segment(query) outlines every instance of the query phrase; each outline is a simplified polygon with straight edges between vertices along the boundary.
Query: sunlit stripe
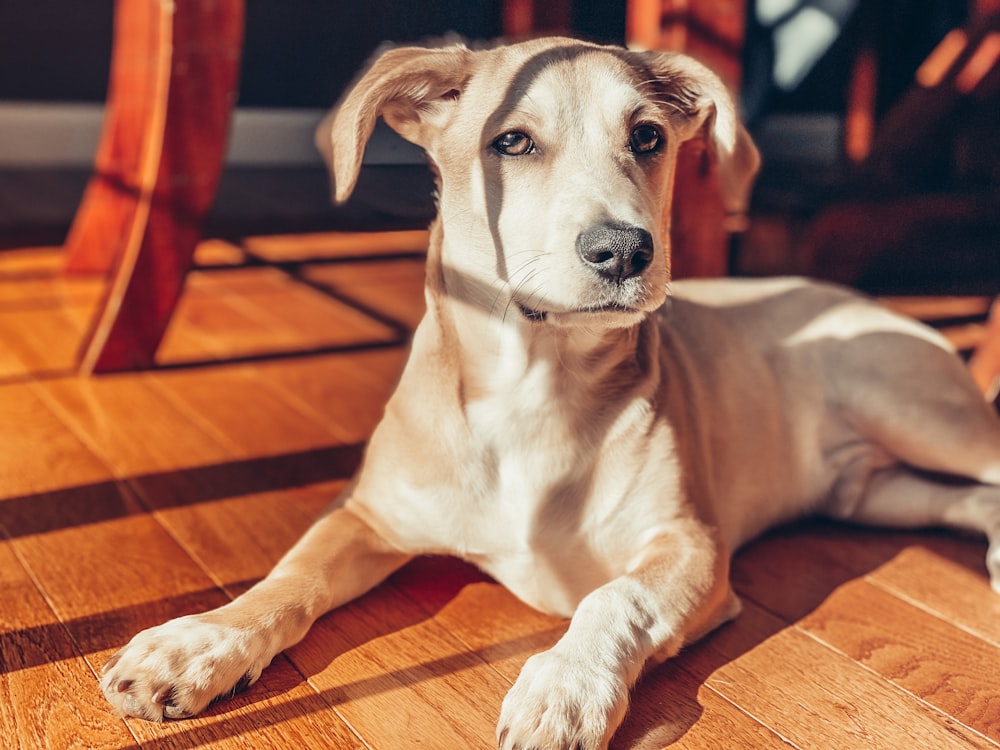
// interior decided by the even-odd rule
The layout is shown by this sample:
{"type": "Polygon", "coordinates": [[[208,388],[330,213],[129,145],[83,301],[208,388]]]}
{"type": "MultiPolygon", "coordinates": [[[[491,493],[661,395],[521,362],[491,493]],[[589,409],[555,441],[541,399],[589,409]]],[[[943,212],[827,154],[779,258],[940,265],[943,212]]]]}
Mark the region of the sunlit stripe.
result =
{"type": "Polygon", "coordinates": [[[931,88],[938,85],[966,46],[967,37],[964,31],[957,29],[949,32],[916,71],[916,80],[922,87],[931,88]]]}
{"type": "Polygon", "coordinates": [[[956,78],[956,87],[963,94],[970,94],[988,73],[995,67],[1000,56],[1000,32],[990,32],[984,38],[956,78]]]}

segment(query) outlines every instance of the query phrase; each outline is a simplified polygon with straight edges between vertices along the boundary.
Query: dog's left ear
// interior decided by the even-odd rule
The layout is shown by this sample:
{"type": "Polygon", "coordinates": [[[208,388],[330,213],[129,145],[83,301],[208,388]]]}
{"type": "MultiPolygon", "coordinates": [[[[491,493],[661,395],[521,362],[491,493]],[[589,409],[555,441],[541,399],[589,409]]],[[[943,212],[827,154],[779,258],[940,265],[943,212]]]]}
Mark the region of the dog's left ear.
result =
{"type": "Polygon", "coordinates": [[[645,64],[650,67],[659,85],[658,95],[670,110],[681,115],[679,134],[684,141],[702,132],[710,149],[717,159],[724,204],[729,213],[741,214],[746,212],[753,183],[760,164],[759,154],[749,134],[741,122],[732,98],[720,78],[707,67],[688,56],[676,53],[647,52],[639,54],[645,64]]]}
{"type": "Polygon", "coordinates": [[[376,54],[372,63],[348,91],[339,104],[317,127],[316,145],[331,171],[335,201],[342,202],[349,197],[357,181],[365,146],[379,116],[407,140],[426,148],[428,138],[446,121],[470,74],[469,58],[473,53],[462,44],[435,48],[403,47],[384,50],[376,54]]]}

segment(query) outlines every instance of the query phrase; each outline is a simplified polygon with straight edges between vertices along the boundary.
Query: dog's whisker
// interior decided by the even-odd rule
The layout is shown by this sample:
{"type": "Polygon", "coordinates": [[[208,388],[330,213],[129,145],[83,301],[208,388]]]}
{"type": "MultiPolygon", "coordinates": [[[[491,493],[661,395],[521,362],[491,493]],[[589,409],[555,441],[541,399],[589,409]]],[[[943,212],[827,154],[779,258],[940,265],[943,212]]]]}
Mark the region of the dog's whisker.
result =
{"type": "MultiPolygon", "coordinates": [[[[524,287],[538,274],[537,270],[531,270],[513,290],[509,298],[500,321],[504,324],[511,305],[515,303],[524,287]]],[[[528,294],[528,299],[530,302],[536,293],[528,294]]]]}

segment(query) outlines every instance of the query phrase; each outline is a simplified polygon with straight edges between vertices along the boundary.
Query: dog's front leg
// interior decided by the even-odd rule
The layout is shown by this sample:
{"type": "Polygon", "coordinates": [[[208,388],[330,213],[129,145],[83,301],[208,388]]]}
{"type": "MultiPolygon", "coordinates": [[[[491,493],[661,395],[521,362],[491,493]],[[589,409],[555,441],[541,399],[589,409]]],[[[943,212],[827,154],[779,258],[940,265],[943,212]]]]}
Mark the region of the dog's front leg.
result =
{"type": "Polygon", "coordinates": [[[664,659],[675,655],[680,648],[736,615],[740,606],[728,585],[728,557],[710,530],[695,521],[681,522],[649,544],[629,571],[583,598],[565,635],[553,648],[530,658],[503,703],[497,733],[500,750],[597,750],[605,747],[626,713],[629,690],[649,658],[664,659]]]}
{"type": "Polygon", "coordinates": [[[410,558],[394,549],[350,509],[338,508],[322,516],[264,579],[230,603],[209,612],[181,617],[139,633],[104,666],[101,687],[110,703],[123,714],[154,721],[190,716],[203,710],[212,700],[251,685],[276,655],[300,640],[318,616],[368,591],[410,558]]]}

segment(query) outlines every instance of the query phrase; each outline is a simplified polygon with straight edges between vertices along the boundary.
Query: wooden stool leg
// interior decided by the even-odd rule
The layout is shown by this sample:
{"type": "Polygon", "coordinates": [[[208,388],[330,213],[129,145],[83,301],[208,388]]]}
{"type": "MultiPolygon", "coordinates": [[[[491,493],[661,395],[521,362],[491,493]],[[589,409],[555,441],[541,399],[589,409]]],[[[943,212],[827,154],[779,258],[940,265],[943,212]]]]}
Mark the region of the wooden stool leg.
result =
{"type": "Polygon", "coordinates": [[[88,335],[81,358],[81,371],[90,373],[142,368],[153,365],[155,352],[178,299],[221,174],[230,114],[235,101],[243,31],[243,0],[118,0],[115,13],[115,36],[107,112],[93,174],[67,240],[67,273],[112,273],[106,297],[88,335]]]}

